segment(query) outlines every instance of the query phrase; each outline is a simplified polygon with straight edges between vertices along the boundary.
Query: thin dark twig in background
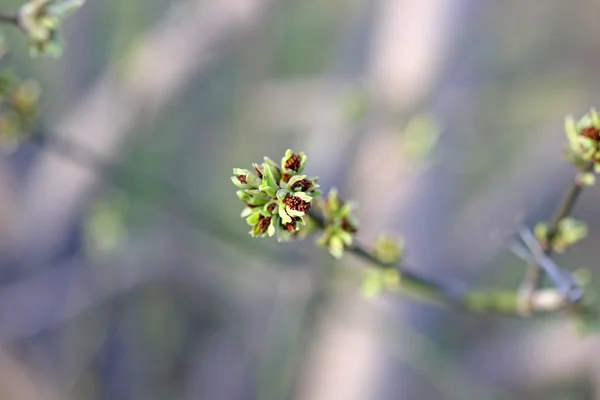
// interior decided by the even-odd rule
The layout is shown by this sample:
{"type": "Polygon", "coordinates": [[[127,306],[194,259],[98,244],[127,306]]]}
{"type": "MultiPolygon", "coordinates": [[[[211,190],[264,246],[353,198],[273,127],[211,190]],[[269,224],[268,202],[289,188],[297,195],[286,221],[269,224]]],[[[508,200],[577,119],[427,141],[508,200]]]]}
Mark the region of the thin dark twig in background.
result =
{"type": "Polygon", "coordinates": [[[15,14],[0,12],[0,22],[5,23],[6,23],[18,26],[18,16],[15,14]]]}

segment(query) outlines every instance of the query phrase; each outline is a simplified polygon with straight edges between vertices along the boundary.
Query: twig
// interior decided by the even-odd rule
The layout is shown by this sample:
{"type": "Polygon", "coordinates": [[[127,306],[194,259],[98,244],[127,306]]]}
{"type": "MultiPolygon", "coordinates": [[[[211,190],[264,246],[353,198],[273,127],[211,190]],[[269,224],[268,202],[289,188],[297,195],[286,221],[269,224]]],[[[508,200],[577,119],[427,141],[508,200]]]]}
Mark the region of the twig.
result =
{"type": "Polygon", "coordinates": [[[538,265],[550,279],[556,288],[560,290],[568,301],[572,303],[576,303],[580,302],[583,296],[583,292],[574,277],[567,271],[560,268],[556,264],[544,250],[534,235],[529,229],[521,228],[519,232],[521,237],[531,252],[531,256],[534,264],[538,265]]]}
{"type": "MultiPolygon", "coordinates": [[[[375,255],[364,246],[356,242],[351,246],[347,248],[348,252],[376,267],[384,269],[396,268],[400,274],[400,286],[407,292],[427,302],[472,312],[491,313],[500,314],[508,316],[524,316],[519,309],[518,292],[503,290],[486,290],[468,291],[465,284],[442,282],[422,275],[408,269],[401,265],[392,265],[381,262],[375,255]]],[[[570,304],[559,290],[553,289],[537,290],[531,295],[532,310],[541,313],[562,310],[570,304]]],[[[312,211],[308,214],[321,229],[326,225],[322,215],[312,211]]]]}
{"type": "MultiPolygon", "coordinates": [[[[365,246],[355,242],[347,251],[374,266],[385,269],[397,268],[400,274],[401,288],[424,301],[438,305],[475,312],[502,314],[509,316],[523,316],[518,309],[518,293],[513,291],[493,290],[467,291],[465,284],[442,282],[409,270],[404,266],[399,266],[383,263],[365,246]]],[[[64,137],[53,134],[45,136],[47,145],[61,156],[124,190],[128,189],[126,182],[130,180],[126,171],[91,151],[84,146],[64,137]]],[[[169,201],[163,197],[154,199],[156,204],[181,215],[196,228],[203,230],[209,228],[213,234],[225,240],[232,232],[226,232],[220,224],[213,220],[207,221],[205,213],[193,206],[194,202],[187,198],[181,190],[171,183],[146,174],[145,181],[154,185],[158,191],[171,193],[169,201]]],[[[540,313],[562,310],[569,304],[560,291],[552,289],[534,292],[532,299],[533,310],[540,313]]],[[[322,215],[311,211],[310,216],[321,229],[326,225],[322,215]]],[[[129,194],[140,195],[134,191],[127,190],[129,194]]]]}
{"type": "MultiPolygon", "coordinates": [[[[552,242],[555,238],[558,232],[560,223],[562,220],[570,215],[583,190],[584,186],[580,178],[582,173],[592,172],[594,165],[591,161],[581,172],[577,174],[566,196],[556,209],[550,220],[544,243],[540,244],[544,252],[545,256],[550,257],[553,251],[552,242]]],[[[520,305],[521,313],[526,314],[531,311],[531,298],[540,285],[542,277],[542,271],[538,262],[534,261],[529,264],[529,267],[519,289],[520,295],[520,305]]]]}
{"type": "Polygon", "coordinates": [[[175,184],[167,180],[156,177],[143,171],[129,171],[108,159],[98,154],[84,145],[42,128],[33,138],[33,142],[40,142],[47,147],[49,151],[89,172],[106,183],[124,192],[131,197],[140,199],[151,205],[171,213],[196,230],[210,234],[212,238],[225,242],[233,242],[240,248],[256,257],[266,257],[270,259],[289,260],[289,250],[282,252],[255,244],[247,243],[245,235],[239,235],[216,217],[216,213],[205,205],[198,207],[196,201],[184,192],[175,184]],[[143,191],[131,188],[130,182],[137,182],[137,187],[145,187],[143,191]],[[169,193],[168,198],[163,193],[169,193]]]}
{"type": "Polygon", "coordinates": [[[19,24],[18,20],[18,16],[15,14],[0,12],[0,23],[4,23],[13,25],[18,26],[19,24]]]}

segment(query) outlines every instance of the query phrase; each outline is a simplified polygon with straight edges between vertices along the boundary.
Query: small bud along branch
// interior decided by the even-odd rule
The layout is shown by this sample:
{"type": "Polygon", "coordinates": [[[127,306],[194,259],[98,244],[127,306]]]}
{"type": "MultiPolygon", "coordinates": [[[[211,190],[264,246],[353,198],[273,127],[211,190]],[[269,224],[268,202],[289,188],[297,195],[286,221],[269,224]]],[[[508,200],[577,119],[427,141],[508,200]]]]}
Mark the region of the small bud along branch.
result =
{"type": "Polygon", "coordinates": [[[8,23],[19,28],[25,36],[28,42],[28,48],[31,57],[47,56],[58,57],[62,54],[64,47],[64,41],[62,37],[62,24],[67,17],[84,5],[85,0],[31,0],[21,5],[15,13],[0,12],[0,22],[8,23]]]}

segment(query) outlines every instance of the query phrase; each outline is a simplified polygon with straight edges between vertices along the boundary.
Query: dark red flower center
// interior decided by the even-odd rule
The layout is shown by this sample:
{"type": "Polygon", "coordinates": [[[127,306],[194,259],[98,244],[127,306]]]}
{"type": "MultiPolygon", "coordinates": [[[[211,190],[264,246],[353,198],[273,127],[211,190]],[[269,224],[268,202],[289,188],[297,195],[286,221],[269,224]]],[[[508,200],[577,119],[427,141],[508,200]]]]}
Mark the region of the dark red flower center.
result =
{"type": "Polygon", "coordinates": [[[589,138],[596,142],[600,142],[600,130],[594,126],[590,126],[581,130],[580,134],[585,137],[589,138]]]}
{"type": "Polygon", "coordinates": [[[271,221],[271,217],[269,217],[261,216],[258,223],[258,230],[262,233],[266,232],[269,226],[271,221]]]}
{"type": "Polygon", "coordinates": [[[343,218],[342,221],[342,226],[341,226],[344,231],[351,233],[355,233],[357,230],[357,228],[350,223],[347,218],[343,218]]]}
{"type": "Polygon", "coordinates": [[[290,209],[302,212],[307,212],[309,211],[311,207],[311,203],[310,203],[299,198],[295,196],[289,195],[284,199],[284,204],[290,208],[290,209]]]}
{"type": "Polygon", "coordinates": [[[292,187],[293,190],[297,190],[299,189],[303,192],[305,192],[309,190],[313,185],[313,184],[310,180],[306,179],[303,179],[293,184],[292,187]]]}
{"type": "Polygon", "coordinates": [[[284,164],[284,168],[288,170],[292,170],[296,172],[300,169],[301,163],[301,159],[300,155],[293,153],[284,164]]]}
{"type": "Polygon", "coordinates": [[[255,163],[254,167],[254,171],[255,170],[257,174],[260,179],[263,179],[263,172],[261,168],[257,165],[255,163]]]}

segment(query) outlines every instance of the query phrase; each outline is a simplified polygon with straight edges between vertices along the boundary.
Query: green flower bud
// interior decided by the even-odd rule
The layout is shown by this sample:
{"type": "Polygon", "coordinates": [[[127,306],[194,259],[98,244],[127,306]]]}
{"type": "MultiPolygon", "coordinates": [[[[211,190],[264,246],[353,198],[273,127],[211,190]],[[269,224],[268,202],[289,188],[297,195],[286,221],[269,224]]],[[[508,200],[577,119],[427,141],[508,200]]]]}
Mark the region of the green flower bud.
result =
{"type": "MultiPolygon", "coordinates": [[[[557,231],[553,237],[551,245],[554,252],[561,253],[565,252],[568,248],[577,243],[586,237],[588,233],[587,225],[582,221],[577,220],[573,218],[564,218],[559,222],[557,231]]],[[[542,245],[547,246],[548,230],[548,225],[545,223],[539,223],[535,226],[534,231],[535,235],[542,245]]]]}
{"type": "Polygon", "coordinates": [[[394,266],[400,262],[403,256],[404,244],[401,240],[389,234],[382,234],[377,237],[374,244],[374,255],[380,262],[387,265],[394,266]]]}
{"type": "Polygon", "coordinates": [[[84,4],[84,0],[31,0],[21,6],[18,13],[18,20],[19,26],[29,39],[29,49],[32,57],[36,57],[42,55],[48,55],[56,57],[60,56],[64,47],[62,37],[60,30],[63,20],[77,10],[84,4]]]}
{"type": "MultiPolygon", "coordinates": [[[[588,167],[589,163],[593,160],[595,169],[597,169],[600,159],[600,116],[596,110],[592,109],[588,114],[584,116],[577,122],[569,115],[565,120],[565,131],[569,145],[566,149],[566,158],[577,167],[582,170],[588,167]]],[[[587,183],[591,182],[591,178],[586,178],[587,183]]]]}
{"type": "Polygon", "coordinates": [[[329,248],[330,254],[336,258],[341,258],[344,249],[352,245],[354,236],[358,228],[358,224],[352,214],[353,205],[349,203],[344,203],[339,197],[336,189],[331,189],[327,199],[319,205],[322,210],[325,218],[325,226],[322,234],[317,243],[322,246],[329,248]]]}
{"type": "Polygon", "coordinates": [[[276,163],[269,158],[268,157],[264,157],[264,166],[268,165],[273,175],[274,179],[278,182],[280,181],[282,177],[282,173],[276,163]]]}
{"type": "Polygon", "coordinates": [[[252,227],[251,236],[277,235],[279,240],[286,240],[299,236],[300,228],[304,226],[306,214],[310,209],[313,198],[321,193],[316,190],[318,187],[316,178],[308,178],[304,175],[298,175],[305,165],[306,157],[302,152],[298,155],[289,150],[282,160],[282,169],[266,156],[262,164],[253,164],[254,172],[243,169],[234,169],[233,183],[240,189],[236,194],[247,206],[241,214],[252,227]]]}
{"type": "Polygon", "coordinates": [[[40,89],[38,84],[32,81],[26,81],[22,80],[12,73],[5,72],[0,75],[0,149],[4,151],[12,151],[29,138],[36,122],[38,103],[40,95],[40,89]]]}

